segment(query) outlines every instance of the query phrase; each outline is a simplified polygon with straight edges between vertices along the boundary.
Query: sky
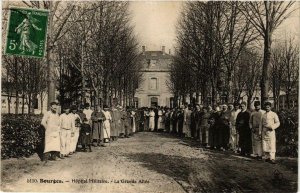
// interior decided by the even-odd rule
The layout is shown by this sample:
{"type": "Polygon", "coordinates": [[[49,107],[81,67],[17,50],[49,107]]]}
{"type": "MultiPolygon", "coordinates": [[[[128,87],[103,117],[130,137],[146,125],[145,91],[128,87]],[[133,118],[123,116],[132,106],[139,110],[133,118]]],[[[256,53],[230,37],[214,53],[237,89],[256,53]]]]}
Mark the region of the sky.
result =
{"type": "Polygon", "coordinates": [[[162,46],[166,46],[166,51],[168,52],[170,48],[173,53],[173,48],[175,44],[176,32],[176,26],[177,20],[180,14],[181,9],[183,5],[183,2],[157,1],[147,1],[149,2],[141,1],[136,1],[134,2],[130,2],[130,8],[132,15],[132,22],[135,27],[136,33],[138,37],[140,44],[146,46],[146,50],[160,50],[162,46]]]}
{"type": "MultiPolygon", "coordinates": [[[[173,53],[176,41],[176,24],[179,18],[182,7],[185,3],[182,1],[177,2],[175,1],[135,1],[130,3],[130,9],[132,16],[132,22],[135,27],[136,33],[141,46],[146,46],[146,50],[160,50],[162,46],[166,46],[166,51],[168,52],[170,48],[172,53],[173,53]]],[[[276,30],[273,37],[274,41],[281,41],[286,37],[292,36],[299,40],[300,38],[300,9],[298,9],[276,30]]],[[[295,6],[300,7],[300,2],[296,2],[295,6]]]]}

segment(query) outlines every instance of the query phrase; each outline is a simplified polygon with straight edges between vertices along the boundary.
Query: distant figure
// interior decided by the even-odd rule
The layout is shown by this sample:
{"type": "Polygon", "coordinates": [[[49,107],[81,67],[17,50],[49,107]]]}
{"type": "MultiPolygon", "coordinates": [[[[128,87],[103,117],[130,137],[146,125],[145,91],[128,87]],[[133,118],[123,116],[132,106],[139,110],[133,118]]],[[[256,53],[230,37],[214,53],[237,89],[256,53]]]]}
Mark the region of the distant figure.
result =
{"type": "Polygon", "coordinates": [[[149,129],[150,131],[154,131],[155,125],[155,113],[151,107],[149,114],[149,129]]]}
{"type": "Polygon", "coordinates": [[[91,127],[87,118],[85,118],[84,117],[83,122],[81,126],[80,135],[82,147],[82,151],[86,152],[87,150],[86,148],[88,147],[90,152],[92,152],[91,145],[90,141],[91,141],[90,137],[91,131],[91,127]]]}
{"type": "Polygon", "coordinates": [[[103,135],[103,142],[105,143],[109,142],[111,133],[110,135],[111,123],[112,119],[111,114],[107,105],[105,105],[103,106],[103,110],[102,112],[104,116],[103,122],[103,126],[101,132],[102,137],[103,135]]]}

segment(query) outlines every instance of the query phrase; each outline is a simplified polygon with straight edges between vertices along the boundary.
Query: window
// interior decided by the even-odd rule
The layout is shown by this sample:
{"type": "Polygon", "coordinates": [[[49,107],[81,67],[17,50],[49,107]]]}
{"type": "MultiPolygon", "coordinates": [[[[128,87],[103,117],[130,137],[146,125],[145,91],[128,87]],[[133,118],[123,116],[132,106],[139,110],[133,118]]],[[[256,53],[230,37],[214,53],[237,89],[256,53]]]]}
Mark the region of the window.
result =
{"type": "Polygon", "coordinates": [[[156,67],[157,63],[157,60],[152,60],[154,59],[150,60],[150,69],[152,67],[156,67]]]}
{"type": "Polygon", "coordinates": [[[151,103],[151,107],[154,107],[158,106],[158,98],[156,97],[151,97],[150,101],[151,103]]]}
{"type": "Polygon", "coordinates": [[[38,99],[36,97],[33,101],[33,105],[34,109],[38,109],[38,99]]]}
{"type": "Polygon", "coordinates": [[[150,89],[153,90],[157,90],[157,78],[151,78],[150,81],[150,89]]]}
{"type": "Polygon", "coordinates": [[[170,100],[170,108],[173,108],[174,106],[174,97],[171,97],[170,100]]]}
{"type": "Polygon", "coordinates": [[[138,108],[138,98],[136,97],[134,97],[134,104],[135,108],[138,108]]]}

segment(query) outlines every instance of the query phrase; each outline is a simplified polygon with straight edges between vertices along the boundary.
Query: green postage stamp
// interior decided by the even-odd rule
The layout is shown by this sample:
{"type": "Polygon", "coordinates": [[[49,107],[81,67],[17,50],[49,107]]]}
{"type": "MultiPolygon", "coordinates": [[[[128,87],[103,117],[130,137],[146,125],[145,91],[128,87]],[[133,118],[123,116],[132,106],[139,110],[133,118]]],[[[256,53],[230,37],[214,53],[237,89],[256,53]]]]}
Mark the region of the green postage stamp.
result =
{"type": "Polygon", "coordinates": [[[46,43],[47,31],[48,16],[49,12],[48,10],[32,9],[26,8],[10,7],[10,14],[7,31],[7,37],[5,53],[11,55],[19,55],[35,57],[43,58],[45,54],[45,47],[46,43]]]}

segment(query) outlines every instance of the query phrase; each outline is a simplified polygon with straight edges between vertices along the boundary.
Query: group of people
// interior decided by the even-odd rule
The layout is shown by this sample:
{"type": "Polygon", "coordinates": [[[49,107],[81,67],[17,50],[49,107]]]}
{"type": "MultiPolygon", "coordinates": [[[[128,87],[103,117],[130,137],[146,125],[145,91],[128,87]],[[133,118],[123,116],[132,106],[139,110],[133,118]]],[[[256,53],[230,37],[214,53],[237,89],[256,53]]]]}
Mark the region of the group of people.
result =
{"type": "Polygon", "coordinates": [[[105,104],[101,110],[100,106],[92,110],[89,104],[68,107],[68,106],[63,107],[63,112],[60,116],[57,111],[57,103],[53,102],[50,105],[50,110],[44,116],[41,123],[45,129],[44,161],[55,159],[58,157],[62,159],[71,155],[79,150],[84,151],[92,151],[92,146],[105,146],[121,137],[128,137],[139,131],[157,131],[173,133],[181,137],[187,137],[197,141],[205,147],[224,151],[231,150],[243,156],[254,156],[261,161],[264,155],[266,161],[275,164],[276,140],[275,131],[280,125],[279,119],[276,113],[271,110],[271,102],[264,102],[265,111],[261,109],[261,105],[259,101],[254,101],[254,110],[248,110],[246,102],[230,104],[225,104],[217,106],[213,110],[211,106],[205,106],[198,104],[194,106],[186,104],[176,108],[160,107],[155,107],[149,108],[145,107],[138,109],[128,107],[124,108],[119,105],[110,108],[105,104]]]}
{"type": "Polygon", "coordinates": [[[208,148],[223,150],[231,150],[243,156],[253,156],[261,161],[264,155],[266,161],[275,164],[276,140],[275,131],[280,125],[279,119],[276,113],[271,110],[271,103],[267,101],[264,104],[265,110],[261,109],[260,101],[255,101],[254,104],[255,110],[248,110],[246,102],[230,104],[225,104],[217,106],[213,110],[211,106],[205,106],[198,104],[194,106],[186,104],[176,108],[168,108],[164,107],[152,108],[144,108],[143,119],[144,130],[157,131],[163,130],[163,131],[177,134],[181,137],[187,137],[199,141],[200,144],[208,148]]]}
{"type": "Polygon", "coordinates": [[[87,152],[88,151],[92,152],[92,146],[105,146],[109,143],[116,140],[120,137],[127,138],[135,133],[137,129],[135,111],[129,107],[124,109],[120,106],[110,108],[106,105],[104,105],[102,110],[99,105],[95,110],[91,109],[89,104],[81,105],[64,106],[60,115],[58,113],[58,105],[55,101],[50,104],[50,111],[44,114],[41,124],[45,129],[45,133],[44,154],[43,159],[46,163],[49,160],[55,160],[58,158],[63,159],[79,151],[87,152]]]}

